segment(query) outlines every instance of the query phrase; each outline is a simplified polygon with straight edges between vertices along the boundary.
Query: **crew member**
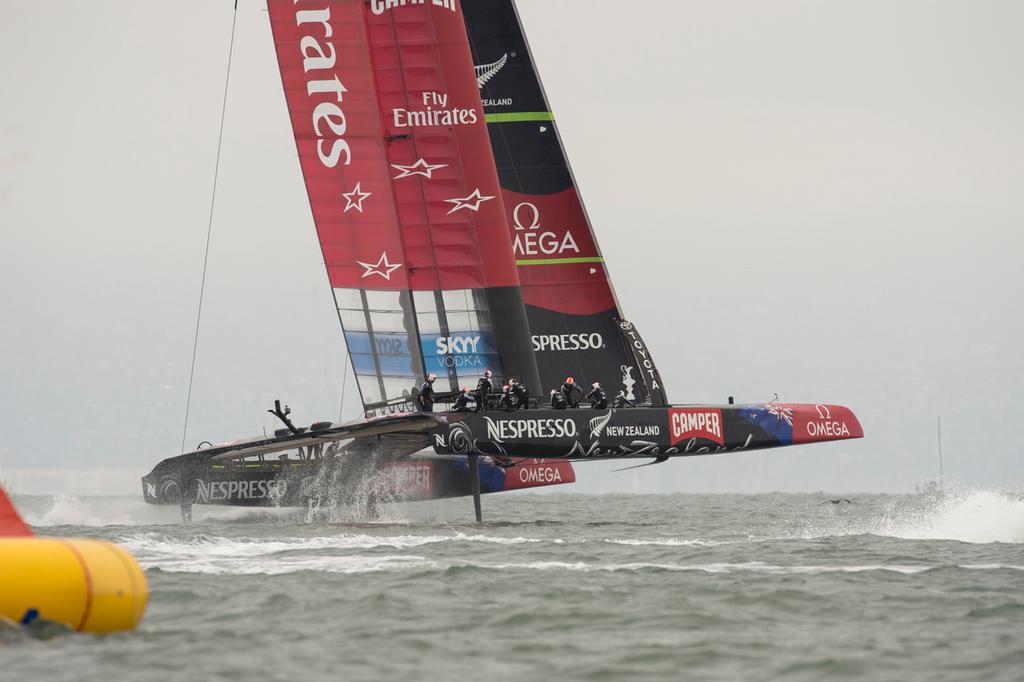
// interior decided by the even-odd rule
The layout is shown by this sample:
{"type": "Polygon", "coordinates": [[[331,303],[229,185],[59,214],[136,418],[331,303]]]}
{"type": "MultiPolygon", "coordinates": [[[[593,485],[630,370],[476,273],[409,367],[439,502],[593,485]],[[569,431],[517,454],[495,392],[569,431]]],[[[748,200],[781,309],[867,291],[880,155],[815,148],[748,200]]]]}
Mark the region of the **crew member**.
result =
{"type": "Polygon", "coordinates": [[[561,410],[567,409],[568,404],[564,394],[560,391],[556,389],[552,389],[550,393],[550,401],[552,409],[561,410]]]}
{"type": "Polygon", "coordinates": [[[515,401],[516,409],[527,409],[529,406],[529,389],[522,383],[515,379],[510,379],[510,391],[512,394],[515,401]]]}
{"type": "Polygon", "coordinates": [[[603,409],[607,408],[608,403],[606,395],[599,382],[594,382],[592,385],[592,390],[584,397],[591,400],[591,409],[603,409]]]}
{"type": "Polygon", "coordinates": [[[513,377],[508,378],[508,384],[503,388],[507,389],[512,407],[512,409],[519,409],[518,400],[519,400],[517,388],[517,380],[513,377]]]}
{"type": "Polygon", "coordinates": [[[516,410],[515,401],[515,397],[510,390],[510,385],[504,385],[501,397],[499,401],[499,409],[510,411],[516,410]]]}
{"type": "Polygon", "coordinates": [[[420,387],[417,399],[417,406],[420,411],[427,412],[433,411],[434,397],[434,383],[437,378],[436,374],[430,373],[420,387]]]}
{"type": "Polygon", "coordinates": [[[619,390],[613,402],[613,407],[618,408],[623,408],[627,406],[632,407],[636,407],[635,403],[627,398],[625,391],[619,390]]]}
{"type": "Polygon", "coordinates": [[[493,390],[491,378],[492,378],[492,373],[488,368],[479,380],[476,392],[476,412],[486,411],[488,396],[493,390]]]}
{"type": "Polygon", "coordinates": [[[468,387],[464,387],[461,392],[457,397],[453,405],[452,411],[459,412],[469,412],[470,410],[468,406],[470,401],[474,398],[468,387]]]}
{"type": "Polygon", "coordinates": [[[561,392],[565,398],[568,407],[576,408],[578,405],[578,401],[573,394],[574,391],[578,391],[581,396],[583,392],[574,382],[574,378],[570,376],[565,380],[560,389],[561,392]]]}

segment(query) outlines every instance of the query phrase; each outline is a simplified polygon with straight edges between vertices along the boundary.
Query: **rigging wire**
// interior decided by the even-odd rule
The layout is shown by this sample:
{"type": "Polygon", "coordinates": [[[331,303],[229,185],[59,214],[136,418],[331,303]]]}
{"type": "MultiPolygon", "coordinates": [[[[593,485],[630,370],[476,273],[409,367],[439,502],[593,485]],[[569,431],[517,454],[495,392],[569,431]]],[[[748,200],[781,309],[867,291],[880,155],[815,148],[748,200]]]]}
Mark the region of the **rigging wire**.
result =
{"type": "Polygon", "coordinates": [[[184,453],[186,440],[199,337],[202,310],[204,296],[213,220],[225,121],[226,109],[237,17],[237,0],[235,0],[233,14],[225,81],[215,166],[203,265],[200,291],[188,388],[185,414],[181,446],[181,452],[184,453]]]}
{"type": "Polygon", "coordinates": [[[345,367],[343,373],[343,383],[341,393],[341,398],[339,410],[339,423],[344,423],[345,400],[348,372],[348,362],[346,358],[345,367]]]}

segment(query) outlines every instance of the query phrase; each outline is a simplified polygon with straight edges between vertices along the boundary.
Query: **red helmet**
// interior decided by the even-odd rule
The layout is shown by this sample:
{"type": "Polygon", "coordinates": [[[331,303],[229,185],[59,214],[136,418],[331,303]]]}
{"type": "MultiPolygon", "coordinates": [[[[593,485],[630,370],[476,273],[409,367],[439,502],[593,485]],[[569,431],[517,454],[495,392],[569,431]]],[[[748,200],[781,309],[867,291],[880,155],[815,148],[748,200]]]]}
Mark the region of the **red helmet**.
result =
{"type": "Polygon", "coordinates": [[[565,383],[570,384],[574,384],[574,378],[570,376],[569,378],[568,376],[565,383]]]}
{"type": "Polygon", "coordinates": [[[509,390],[509,385],[507,384],[506,383],[503,387],[504,392],[509,390]]]}

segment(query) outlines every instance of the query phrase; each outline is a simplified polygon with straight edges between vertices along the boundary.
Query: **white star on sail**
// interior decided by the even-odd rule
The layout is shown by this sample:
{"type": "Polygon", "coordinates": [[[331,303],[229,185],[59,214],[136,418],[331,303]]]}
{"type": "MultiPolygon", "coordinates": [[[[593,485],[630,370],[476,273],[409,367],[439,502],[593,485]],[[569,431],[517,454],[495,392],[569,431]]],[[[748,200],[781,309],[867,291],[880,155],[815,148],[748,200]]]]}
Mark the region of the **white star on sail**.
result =
{"type": "Polygon", "coordinates": [[[448,215],[463,209],[468,209],[478,213],[481,204],[487,201],[494,199],[496,197],[482,195],[478,187],[467,197],[444,200],[455,205],[448,213],[448,215]]]}
{"type": "Polygon", "coordinates": [[[344,210],[345,214],[351,209],[355,208],[358,212],[363,213],[363,201],[373,194],[369,192],[361,192],[361,183],[358,182],[352,192],[346,193],[342,195],[346,200],[347,204],[344,210]]]}
{"type": "Polygon", "coordinates": [[[371,264],[359,261],[355,261],[366,270],[362,275],[362,279],[373,275],[377,275],[381,276],[385,279],[390,281],[391,275],[394,271],[401,267],[401,264],[393,264],[389,263],[387,253],[383,252],[380,258],[376,264],[371,264]]]}
{"type": "Polygon", "coordinates": [[[391,166],[401,173],[394,177],[395,180],[404,178],[416,175],[420,175],[428,179],[432,179],[432,172],[437,169],[446,168],[448,164],[430,164],[423,159],[419,159],[416,163],[406,166],[395,164],[391,166]]]}

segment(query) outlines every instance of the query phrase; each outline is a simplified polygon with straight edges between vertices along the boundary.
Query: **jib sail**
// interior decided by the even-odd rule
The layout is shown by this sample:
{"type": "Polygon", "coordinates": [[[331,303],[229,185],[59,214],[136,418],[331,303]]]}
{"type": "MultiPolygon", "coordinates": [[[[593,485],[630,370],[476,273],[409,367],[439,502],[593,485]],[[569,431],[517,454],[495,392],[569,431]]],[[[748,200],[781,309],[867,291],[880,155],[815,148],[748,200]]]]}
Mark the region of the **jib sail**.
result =
{"type": "Polygon", "coordinates": [[[473,384],[486,368],[500,376],[517,376],[534,387],[539,381],[501,187],[499,183],[460,4],[455,0],[269,0],[268,4],[278,60],[302,170],[323,255],[366,412],[409,409],[410,392],[426,372],[437,372],[440,391],[473,384]]]}
{"type": "Polygon", "coordinates": [[[625,390],[631,399],[647,400],[642,370],[620,336],[617,323],[621,316],[604,261],[577,190],[548,102],[544,93],[513,0],[477,0],[464,6],[465,20],[475,62],[476,75],[496,160],[505,210],[541,377],[545,389],[557,386],[570,374],[579,382],[600,381],[608,391],[625,390]]]}

